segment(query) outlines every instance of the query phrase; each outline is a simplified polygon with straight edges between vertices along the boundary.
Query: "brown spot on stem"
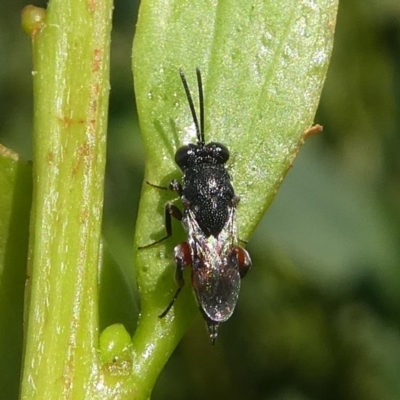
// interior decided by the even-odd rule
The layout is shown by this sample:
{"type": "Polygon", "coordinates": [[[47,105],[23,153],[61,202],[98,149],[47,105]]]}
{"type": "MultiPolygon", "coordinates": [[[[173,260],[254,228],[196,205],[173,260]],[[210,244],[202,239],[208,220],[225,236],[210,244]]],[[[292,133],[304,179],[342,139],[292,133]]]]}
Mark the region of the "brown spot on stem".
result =
{"type": "Polygon", "coordinates": [[[304,140],[310,136],[314,135],[323,131],[323,127],[321,125],[317,124],[311,127],[303,133],[303,140],[304,140]]]}
{"type": "Polygon", "coordinates": [[[92,65],[92,71],[95,72],[99,71],[101,66],[102,58],[102,53],[101,49],[95,49],[94,51],[92,65]]]}
{"type": "Polygon", "coordinates": [[[54,153],[51,151],[50,151],[46,154],[46,158],[49,164],[53,164],[54,162],[54,153]]]}
{"type": "Polygon", "coordinates": [[[58,120],[62,123],[65,128],[67,128],[71,125],[72,121],[73,121],[71,117],[67,116],[62,116],[64,117],[58,117],[58,120]]]}
{"type": "Polygon", "coordinates": [[[87,142],[86,142],[80,146],[79,147],[76,153],[76,159],[74,164],[72,168],[72,176],[76,175],[82,163],[82,161],[85,165],[90,164],[90,159],[92,155],[92,146],[87,142]]]}
{"type": "Polygon", "coordinates": [[[96,6],[97,4],[96,0],[88,0],[88,8],[90,12],[94,12],[96,10],[96,6]]]}

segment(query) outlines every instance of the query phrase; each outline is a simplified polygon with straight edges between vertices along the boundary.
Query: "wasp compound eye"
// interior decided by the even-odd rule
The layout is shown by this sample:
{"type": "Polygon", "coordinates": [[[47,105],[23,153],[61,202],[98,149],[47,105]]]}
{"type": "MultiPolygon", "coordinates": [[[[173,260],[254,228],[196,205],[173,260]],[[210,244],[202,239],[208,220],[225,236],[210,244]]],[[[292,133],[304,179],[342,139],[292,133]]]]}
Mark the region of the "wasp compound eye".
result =
{"type": "Polygon", "coordinates": [[[193,151],[190,145],[185,145],[187,146],[180,147],[176,152],[175,157],[175,161],[178,166],[182,169],[184,167],[189,163],[191,156],[192,158],[193,151]]]}
{"type": "Polygon", "coordinates": [[[212,157],[215,162],[219,164],[224,164],[228,161],[230,154],[228,148],[224,145],[220,143],[214,142],[210,142],[205,146],[206,148],[211,150],[212,157]]]}

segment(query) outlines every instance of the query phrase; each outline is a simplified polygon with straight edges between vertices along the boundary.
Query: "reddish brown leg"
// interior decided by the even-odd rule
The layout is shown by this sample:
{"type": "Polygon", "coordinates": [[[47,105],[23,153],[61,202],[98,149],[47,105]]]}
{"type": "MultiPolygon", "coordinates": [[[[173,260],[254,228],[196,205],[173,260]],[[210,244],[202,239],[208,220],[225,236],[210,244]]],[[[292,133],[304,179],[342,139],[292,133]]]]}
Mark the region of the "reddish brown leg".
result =
{"type": "Polygon", "coordinates": [[[240,277],[243,278],[247,273],[250,269],[252,265],[251,259],[248,253],[243,247],[239,246],[235,245],[237,246],[233,246],[233,250],[236,255],[238,263],[240,277]]]}

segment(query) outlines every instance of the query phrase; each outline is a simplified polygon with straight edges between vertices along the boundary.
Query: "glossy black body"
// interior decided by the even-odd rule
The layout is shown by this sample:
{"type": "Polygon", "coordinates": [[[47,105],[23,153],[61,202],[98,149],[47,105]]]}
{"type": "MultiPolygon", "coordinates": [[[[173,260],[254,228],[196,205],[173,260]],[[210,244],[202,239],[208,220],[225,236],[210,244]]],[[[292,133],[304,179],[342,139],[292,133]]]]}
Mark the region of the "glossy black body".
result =
{"type": "Polygon", "coordinates": [[[181,70],[180,75],[186,93],[197,134],[197,144],[191,143],[178,149],[175,155],[175,162],[183,172],[182,183],[174,179],[167,188],[149,184],[160,189],[169,189],[178,193],[182,201],[183,212],[171,203],[166,204],[165,221],[167,236],[143,248],[149,247],[159,243],[172,235],[171,216],[181,220],[187,234],[187,241],[175,246],[174,255],[178,288],[172,300],[160,317],[164,317],[173,305],[184,285],[183,273],[184,267],[190,267],[192,284],[201,312],[207,324],[211,340],[214,345],[217,336],[219,324],[230,318],[236,306],[240,289],[240,282],[252,265],[250,257],[245,249],[238,245],[236,221],[236,209],[240,199],[235,194],[226,164],[229,158],[229,152],[226,146],[216,142],[204,143],[204,104],[200,70],[196,69],[199,93],[200,125],[186,79],[181,70]]]}
{"type": "Polygon", "coordinates": [[[224,164],[228,158],[228,153],[225,149],[223,159],[219,154],[222,144],[212,143],[207,145],[201,144],[188,146],[195,156],[189,159],[183,164],[179,165],[183,172],[182,185],[182,200],[185,206],[193,211],[196,220],[205,236],[207,237],[211,235],[217,237],[227,222],[229,214],[229,209],[234,203],[235,195],[231,180],[224,164]]]}

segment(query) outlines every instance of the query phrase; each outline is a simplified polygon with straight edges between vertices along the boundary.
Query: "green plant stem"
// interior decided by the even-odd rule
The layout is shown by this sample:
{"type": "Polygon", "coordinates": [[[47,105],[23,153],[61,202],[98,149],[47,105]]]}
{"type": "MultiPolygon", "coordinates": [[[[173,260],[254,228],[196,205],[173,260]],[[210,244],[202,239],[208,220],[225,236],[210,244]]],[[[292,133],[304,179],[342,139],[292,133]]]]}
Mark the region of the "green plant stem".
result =
{"type": "Polygon", "coordinates": [[[0,378],[1,398],[15,400],[18,396],[19,374],[21,369],[22,341],[23,297],[26,273],[26,261],[29,231],[29,216],[32,192],[31,177],[31,168],[26,162],[19,160],[18,155],[0,144],[0,186],[1,190],[0,203],[0,339],[0,352],[2,356],[0,360],[0,378]]]}
{"type": "Polygon", "coordinates": [[[26,323],[26,343],[21,398],[28,399],[94,398],[95,386],[100,366],[97,352],[98,330],[97,308],[98,260],[102,212],[109,83],[109,54],[112,0],[89,1],[83,0],[52,0],[39,29],[32,30],[34,93],[34,127],[33,202],[31,217],[26,323]]]}

